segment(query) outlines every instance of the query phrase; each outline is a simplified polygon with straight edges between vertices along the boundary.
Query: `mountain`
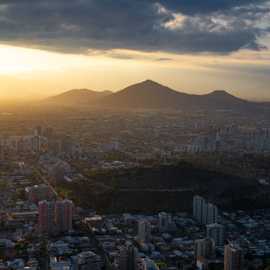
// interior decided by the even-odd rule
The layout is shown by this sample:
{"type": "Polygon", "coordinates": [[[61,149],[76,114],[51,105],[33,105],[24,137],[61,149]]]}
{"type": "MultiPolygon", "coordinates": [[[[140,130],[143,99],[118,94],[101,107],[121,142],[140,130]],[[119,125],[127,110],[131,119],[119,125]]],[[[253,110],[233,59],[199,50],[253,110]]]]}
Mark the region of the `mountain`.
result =
{"type": "Polygon", "coordinates": [[[132,85],[116,93],[101,99],[99,104],[106,106],[120,108],[127,108],[136,109],[140,108],[145,109],[209,109],[207,108],[216,109],[228,109],[239,108],[249,106],[249,102],[236,97],[222,90],[218,90],[204,95],[196,95],[188,94],[174,90],[150,80],[145,81],[132,85]]]}
{"type": "Polygon", "coordinates": [[[197,107],[204,109],[225,110],[250,110],[257,107],[257,104],[252,102],[247,101],[234,96],[224,90],[216,90],[208,94],[197,96],[196,100],[194,101],[194,105],[197,107]]]}
{"type": "Polygon", "coordinates": [[[207,94],[201,95],[188,94],[174,90],[151,80],[147,80],[139,83],[134,84],[114,93],[107,91],[100,92],[84,89],[71,90],[56,96],[54,96],[46,100],[46,104],[60,104],[76,106],[94,106],[102,108],[110,108],[119,110],[124,109],[144,109],[165,110],[169,109],[186,110],[233,110],[238,111],[251,112],[267,108],[270,108],[269,104],[252,102],[244,100],[234,96],[223,90],[217,90],[207,94]]]}
{"type": "Polygon", "coordinates": [[[53,96],[45,100],[45,103],[52,104],[74,105],[90,105],[94,104],[101,98],[103,98],[112,94],[112,92],[108,91],[104,91],[100,92],[86,89],[74,89],[55,96],[53,96]]]}
{"type": "Polygon", "coordinates": [[[155,108],[160,109],[165,108],[176,107],[181,106],[181,101],[188,98],[190,95],[183,93],[178,92],[167,87],[150,80],[146,80],[146,81],[132,85],[112,95],[102,99],[101,103],[106,106],[122,108],[155,108]]]}

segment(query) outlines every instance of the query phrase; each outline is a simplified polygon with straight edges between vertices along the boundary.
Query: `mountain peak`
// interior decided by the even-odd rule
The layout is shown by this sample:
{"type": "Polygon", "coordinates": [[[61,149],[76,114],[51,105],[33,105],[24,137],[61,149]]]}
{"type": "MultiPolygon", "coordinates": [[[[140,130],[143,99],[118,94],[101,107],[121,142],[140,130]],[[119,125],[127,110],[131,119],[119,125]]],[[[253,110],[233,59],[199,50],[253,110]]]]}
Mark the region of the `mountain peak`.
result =
{"type": "Polygon", "coordinates": [[[207,96],[220,99],[239,99],[239,98],[235,96],[224,90],[215,90],[213,91],[208,94],[207,95],[207,96]]]}
{"type": "Polygon", "coordinates": [[[46,101],[53,103],[81,106],[89,106],[87,105],[102,106],[115,108],[142,109],[179,109],[183,110],[198,109],[214,110],[221,109],[234,109],[245,108],[246,105],[249,106],[249,102],[236,97],[224,90],[216,90],[210,93],[202,95],[192,95],[177,91],[159,83],[149,79],[137,83],[129,86],[115,93],[112,93],[108,91],[99,92],[83,89],[72,90],[50,98],[46,101]]]}
{"type": "Polygon", "coordinates": [[[206,97],[211,98],[211,99],[216,101],[217,102],[226,102],[237,103],[237,104],[241,103],[246,102],[246,101],[240,98],[235,96],[228,92],[224,90],[216,90],[206,95],[206,97]]]}
{"type": "Polygon", "coordinates": [[[132,85],[122,90],[124,90],[133,91],[138,93],[138,91],[142,93],[147,92],[152,92],[156,94],[159,92],[159,93],[170,92],[176,92],[176,91],[164,85],[152,80],[148,79],[143,81],[132,85]]]}
{"type": "Polygon", "coordinates": [[[156,84],[158,83],[150,79],[147,79],[142,82],[143,83],[147,83],[154,84],[152,83],[156,84]]]}
{"type": "Polygon", "coordinates": [[[218,95],[232,95],[225,90],[215,90],[209,94],[218,95]]]}
{"type": "Polygon", "coordinates": [[[140,83],[139,84],[139,85],[152,86],[162,86],[162,85],[150,79],[146,79],[148,80],[145,80],[140,83]]]}

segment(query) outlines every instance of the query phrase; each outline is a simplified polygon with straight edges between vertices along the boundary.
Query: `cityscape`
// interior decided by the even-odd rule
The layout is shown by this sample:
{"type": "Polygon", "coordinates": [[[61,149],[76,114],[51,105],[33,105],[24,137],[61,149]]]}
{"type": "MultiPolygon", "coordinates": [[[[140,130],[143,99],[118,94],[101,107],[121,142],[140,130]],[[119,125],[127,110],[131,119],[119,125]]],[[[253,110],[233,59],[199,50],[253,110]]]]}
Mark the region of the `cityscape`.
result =
{"type": "Polygon", "coordinates": [[[0,0],[0,270],[270,270],[270,29],[270,0],[28,0],[0,0]]]}
{"type": "MultiPolygon", "coordinates": [[[[264,269],[269,261],[270,251],[269,168],[253,172],[254,168],[240,167],[230,168],[226,173],[240,182],[242,172],[246,174],[245,179],[254,178],[250,183],[241,184],[240,189],[246,189],[244,198],[239,191],[239,205],[257,201],[249,190],[252,185],[261,187],[265,201],[258,201],[258,208],[247,205],[238,209],[228,194],[221,197],[205,191],[205,185],[193,187],[193,175],[188,182],[177,186],[170,182],[170,167],[179,166],[201,166],[199,170],[204,170],[212,160],[211,155],[222,156],[217,165],[210,169],[223,170],[233,161],[232,153],[240,159],[244,159],[250,155],[251,162],[255,162],[261,155],[267,157],[269,140],[267,124],[244,128],[237,124],[237,117],[234,125],[221,127],[220,123],[205,123],[205,118],[197,117],[182,124],[187,136],[197,133],[195,143],[201,142],[200,147],[185,147],[179,142],[172,143],[172,138],[163,135],[163,143],[158,142],[160,134],[171,128],[180,132],[181,127],[175,127],[175,116],[170,122],[164,113],[165,122],[160,121],[155,144],[151,144],[152,133],[147,137],[148,126],[145,127],[143,142],[149,141],[147,155],[143,155],[142,145],[131,139],[137,136],[137,128],[144,130],[144,121],[149,118],[155,119],[155,113],[148,112],[133,119],[134,135],[130,136],[133,129],[129,125],[129,140],[125,140],[123,135],[116,140],[113,133],[116,124],[113,117],[103,131],[111,136],[108,144],[98,135],[94,141],[93,135],[86,133],[85,137],[71,132],[67,136],[55,127],[39,126],[32,128],[29,133],[17,135],[3,135],[1,141],[1,269],[8,269],[181,269],[264,269]],[[147,177],[156,177],[151,168],[160,166],[166,168],[167,172],[165,179],[155,179],[149,182],[129,183],[126,173],[143,169],[147,177]],[[234,148],[219,148],[228,137],[232,141],[235,136],[234,148]],[[124,181],[120,178],[118,184],[113,174],[123,172],[124,181]],[[123,196],[114,207],[110,205],[115,196],[123,196]],[[205,140],[207,130],[214,135],[212,140],[205,140]],[[138,193],[142,199],[140,204],[135,201],[138,193]],[[152,207],[151,198],[142,198],[150,196],[157,203],[152,207]],[[105,197],[110,201],[104,202],[99,196],[105,197]],[[116,207],[123,202],[127,207],[116,207]],[[78,187],[82,185],[86,194],[78,187]],[[164,148],[158,150],[158,144],[164,148]],[[72,190],[77,184],[78,190],[72,190]],[[243,135],[240,131],[245,132],[249,135],[243,135]],[[102,177],[103,183],[97,182],[102,177]],[[181,165],[184,159],[187,164],[181,165]],[[213,147],[208,147],[209,142],[213,147]]],[[[17,125],[16,121],[10,128],[10,132],[15,132],[17,125]]],[[[180,169],[186,178],[192,167],[186,172],[184,168],[180,169]]],[[[229,191],[229,187],[221,187],[222,192],[229,191]]],[[[128,117],[122,121],[130,122],[128,117]]],[[[212,176],[206,170],[208,178],[212,176]]],[[[165,176],[160,170],[161,178],[165,176]]],[[[224,177],[217,174],[213,177],[224,177]]],[[[154,120],[153,125],[158,126],[154,120]]]]}

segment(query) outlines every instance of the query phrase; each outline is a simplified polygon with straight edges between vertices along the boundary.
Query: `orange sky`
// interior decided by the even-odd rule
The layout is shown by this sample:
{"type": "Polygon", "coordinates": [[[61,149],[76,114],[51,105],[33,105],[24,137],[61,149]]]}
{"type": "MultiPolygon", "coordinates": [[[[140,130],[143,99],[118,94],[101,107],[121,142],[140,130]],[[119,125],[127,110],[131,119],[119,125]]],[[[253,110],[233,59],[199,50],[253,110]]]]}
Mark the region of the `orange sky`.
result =
{"type": "Polygon", "coordinates": [[[246,98],[259,100],[270,99],[269,85],[270,55],[269,51],[249,51],[245,50],[229,55],[216,55],[210,54],[184,55],[160,52],[148,53],[137,51],[126,50],[90,51],[85,55],[59,53],[7,45],[0,45],[0,57],[1,61],[0,72],[0,99],[11,99],[15,98],[24,99],[42,98],[75,88],[87,88],[95,90],[119,90],[130,84],[147,79],[152,79],[178,90],[191,93],[205,93],[217,89],[224,89],[236,95],[246,98]]]}

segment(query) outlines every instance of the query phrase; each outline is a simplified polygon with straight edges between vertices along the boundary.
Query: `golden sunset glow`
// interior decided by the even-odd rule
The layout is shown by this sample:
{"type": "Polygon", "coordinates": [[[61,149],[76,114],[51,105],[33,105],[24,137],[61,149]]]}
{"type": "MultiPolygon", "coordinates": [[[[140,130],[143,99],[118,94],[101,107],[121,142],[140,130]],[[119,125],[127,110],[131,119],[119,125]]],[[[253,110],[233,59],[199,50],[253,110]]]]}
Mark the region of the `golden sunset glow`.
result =
{"type": "Polygon", "coordinates": [[[0,0],[0,270],[142,270],[218,269],[229,270],[270,270],[270,219],[270,0],[0,0]]]}
{"type": "Polygon", "coordinates": [[[0,50],[1,64],[0,68],[1,98],[41,98],[75,88],[87,88],[95,90],[119,90],[132,83],[149,78],[159,81],[181,91],[196,93],[205,93],[218,88],[222,85],[237,95],[253,98],[252,90],[261,86],[266,79],[263,74],[254,72],[252,78],[248,75],[249,69],[267,68],[269,64],[270,52],[253,52],[245,50],[229,55],[220,56],[212,54],[188,55],[178,55],[170,53],[158,52],[153,53],[120,49],[102,51],[89,49],[88,54],[67,54],[13,46],[1,45],[0,50]],[[242,82],[250,80],[254,81],[247,89],[245,85],[245,94],[241,93],[243,89],[242,82]],[[238,75],[238,80],[228,80],[228,77],[233,78],[238,75]],[[190,80],[195,76],[196,80],[190,80]]]}
{"type": "Polygon", "coordinates": [[[71,1],[67,2],[63,1],[14,1],[0,2],[0,99],[33,99],[42,98],[72,89],[84,88],[100,91],[104,90],[118,91],[131,84],[148,79],[153,80],[179,91],[201,94],[222,88],[240,97],[259,100],[270,99],[269,86],[270,64],[270,35],[269,31],[270,7],[270,0],[254,1],[209,1],[197,4],[187,1],[124,1],[124,5],[119,5],[118,1],[71,1]]]}

